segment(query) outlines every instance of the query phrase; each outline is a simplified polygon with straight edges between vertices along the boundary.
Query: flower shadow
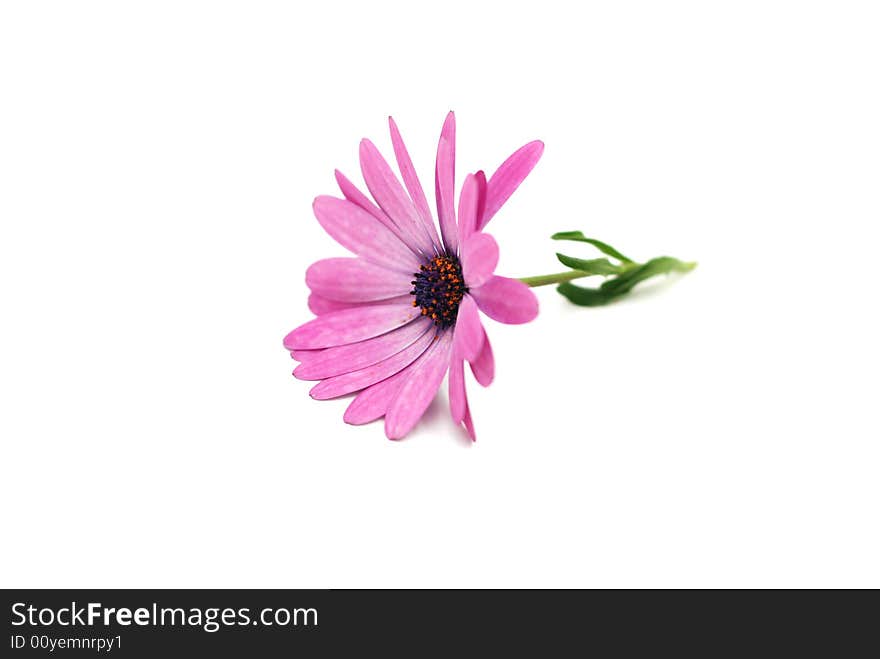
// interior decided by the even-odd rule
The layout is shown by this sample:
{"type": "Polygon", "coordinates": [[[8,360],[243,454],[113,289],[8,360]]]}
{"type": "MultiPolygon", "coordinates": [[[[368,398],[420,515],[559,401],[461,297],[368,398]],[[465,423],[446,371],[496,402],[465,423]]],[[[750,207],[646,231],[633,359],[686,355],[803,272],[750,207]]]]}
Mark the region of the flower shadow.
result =
{"type": "MultiPolygon", "coordinates": [[[[441,438],[444,442],[448,439],[452,422],[449,412],[449,405],[448,398],[445,392],[445,387],[441,387],[441,389],[429,405],[413,432],[398,441],[404,441],[424,439],[426,435],[432,438],[441,438]]],[[[463,447],[471,447],[473,443],[462,426],[459,426],[452,431],[457,440],[457,444],[463,447]]]]}

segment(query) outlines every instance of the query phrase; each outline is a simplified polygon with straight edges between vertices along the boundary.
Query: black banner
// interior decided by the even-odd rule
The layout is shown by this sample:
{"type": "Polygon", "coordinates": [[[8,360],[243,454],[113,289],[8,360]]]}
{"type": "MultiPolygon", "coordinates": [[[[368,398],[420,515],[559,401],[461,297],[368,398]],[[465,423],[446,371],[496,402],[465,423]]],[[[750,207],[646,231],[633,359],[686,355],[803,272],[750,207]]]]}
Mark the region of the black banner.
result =
{"type": "Polygon", "coordinates": [[[111,655],[115,657],[200,656],[207,653],[237,656],[266,656],[277,651],[311,656],[356,650],[416,656],[441,650],[469,655],[480,649],[493,652],[505,647],[540,656],[568,655],[600,649],[618,654],[649,650],[714,652],[733,649],[752,654],[787,653],[799,645],[837,655],[876,641],[868,636],[877,612],[875,592],[804,591],[482,591],[151,590],[3,590],[7,634],[2,657],[111,655]]]}

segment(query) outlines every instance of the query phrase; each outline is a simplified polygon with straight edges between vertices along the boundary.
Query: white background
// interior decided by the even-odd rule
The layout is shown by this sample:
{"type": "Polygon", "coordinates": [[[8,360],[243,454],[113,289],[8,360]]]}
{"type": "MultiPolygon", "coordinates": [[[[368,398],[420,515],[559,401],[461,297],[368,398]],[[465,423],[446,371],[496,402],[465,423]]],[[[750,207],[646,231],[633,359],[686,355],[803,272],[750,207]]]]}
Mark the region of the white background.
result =
{"type": "Polygon", "coordinates": [[[2,417],[0,586],[182,587],[547,586],[880,586],[877,269],[880,210],[880,25],[875,2],[480,3],[5,2],[0,10],[0,398],[2,417]],[[310,212],[314,195],[335,193],[334,166],[358,181],[357,141],[368,135],[391,157],[386,117],[396,117],[427,190],[433,190],[433,157],[442,120],[450,108],[458,115],[458,172],[493,170],[513,149],[536,137],[547,143],[543,160],[489,227],[503,248],[499,274],[522,276],[556,271],[554,231],[581,229],[642,260],[664,253],[700,262],[694,273],[645,288],[615,307],[572,308],[550,288],[538,289],[542,314],[529,326],[488,325],[499,366],[491,389],[468,386],[479,439],[473,447],[449,421],[445,390],[410,438],[396,444],[385,439],[381,423],[357,428],[340,420],[347,401],[314,402],[280,342],[285,333],[308,318],[303,271],[314,259],[345,254],[320,228],[310,212]]]}

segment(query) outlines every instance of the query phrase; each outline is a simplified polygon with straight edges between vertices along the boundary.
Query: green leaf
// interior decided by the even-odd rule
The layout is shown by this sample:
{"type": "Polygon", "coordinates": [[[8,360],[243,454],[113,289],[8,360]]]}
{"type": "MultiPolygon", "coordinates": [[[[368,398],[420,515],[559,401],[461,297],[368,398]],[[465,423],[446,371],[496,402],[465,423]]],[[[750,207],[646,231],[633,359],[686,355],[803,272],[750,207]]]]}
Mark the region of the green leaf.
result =
{"type": "Polygon", "coordinates": [[[568,256],[557,252],[556,256],[560,262],[570,268],[594,275],[607,275],[618,274],[621,270],[620,266],[615,265],[605,258],[592,259],[586,260],[568,256]]]}
{"type": "Polygon", "coordinates": [[[613,278],[607,280],[597,288],[589,288],[578,286],[569,282],[561,283],[556,290],[574,304],[582,306],[599,306],[607,304],[628,293],[639,283],[657,275],[666,274],[673,272],[687,272],[695,267],[696,263],[687,263],[671,257],[658,257],[613,278]]]}
{"type": "Polygon", "coordinates": [[[665,256],[655,258],[638,267],[628,271],[613,279],[606,280],[600,288],[613,297],[618,297],[630,291],[639,283],[657,275],[666,274],[673,272],[686,272],[694,268],[696,263],[686,263],[674,258],[665,256]]]}
{"type": "Polygon", "coordinates": [[[557,291],[573,303],[580,306],[601,306],[610,302],[615,297],[601,290],[602,289],[581,287],[569,282],[564,282],[557,287],[557,291]]]}
{"type": "Polygon", "coordinates": [[[630,263],[634,262],[611,246],[599,240],[585,237],[581,231],[568,231],[566,232],[559,232],[552,235],[550,239],[557,240],[565,240],[583,242],[588,243],[596,247],[602,252],[625,263],[630,263]]]}

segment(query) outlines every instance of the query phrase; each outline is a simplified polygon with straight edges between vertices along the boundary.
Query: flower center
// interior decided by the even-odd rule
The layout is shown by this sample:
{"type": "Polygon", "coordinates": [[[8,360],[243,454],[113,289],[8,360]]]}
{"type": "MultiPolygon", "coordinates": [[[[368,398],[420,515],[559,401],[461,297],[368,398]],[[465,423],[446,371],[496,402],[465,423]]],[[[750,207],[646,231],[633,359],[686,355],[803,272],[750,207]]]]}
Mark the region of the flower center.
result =
{"type": "Polygon", "coordinates": [[[420,267],[420,271],[414,274],[413,289],[410,293],[415,296],[412,304],[421,308],[423,316],[429,316],[438,327],[445,328],[455,325],[459,305],[467,290],[462,274],[461,264],[456,256],[441,255],[435,257],[420,267]]]}

